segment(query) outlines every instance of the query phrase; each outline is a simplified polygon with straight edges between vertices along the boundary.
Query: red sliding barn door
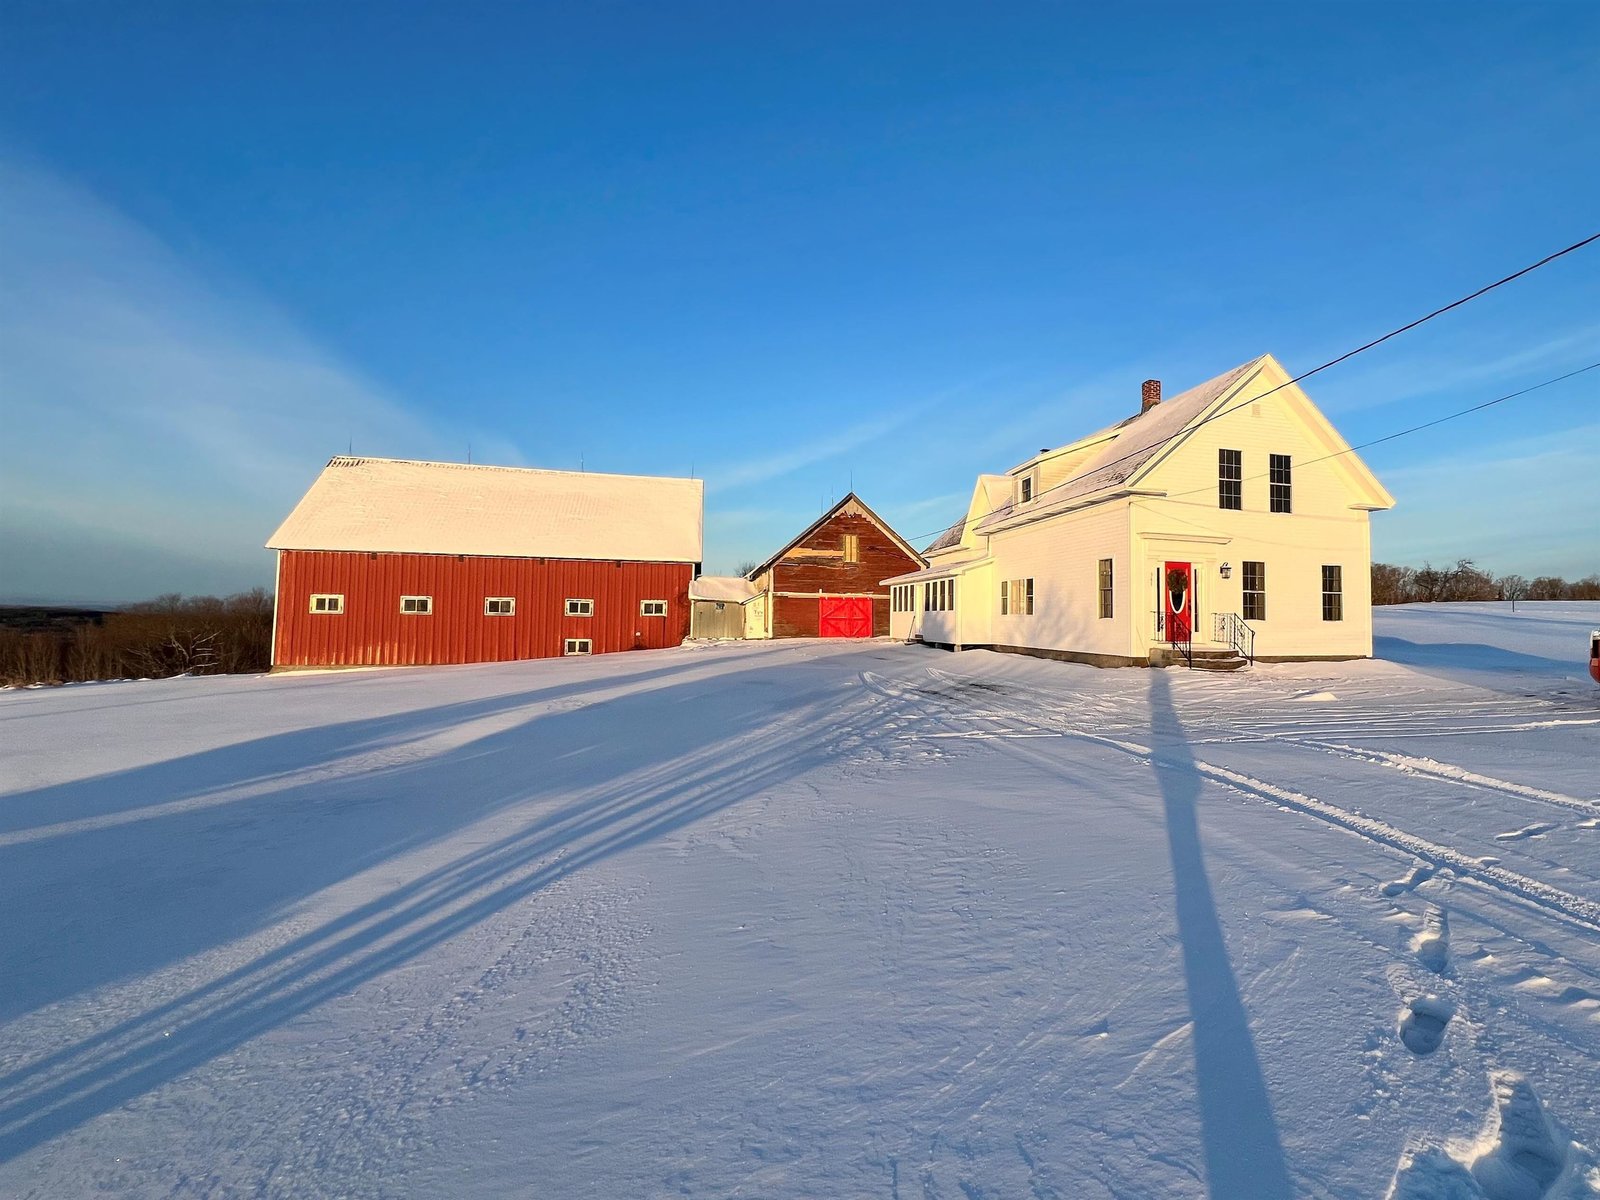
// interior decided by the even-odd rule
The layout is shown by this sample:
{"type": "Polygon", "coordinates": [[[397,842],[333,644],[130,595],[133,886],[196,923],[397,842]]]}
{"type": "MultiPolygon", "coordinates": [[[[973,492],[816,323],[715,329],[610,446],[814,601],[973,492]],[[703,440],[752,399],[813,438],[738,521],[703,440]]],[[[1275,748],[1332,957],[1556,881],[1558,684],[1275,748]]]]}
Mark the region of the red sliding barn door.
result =
{"type": "Polygon", "coordinates": [[[873,634],[872,598],[868,597],[850,597],[824,596],[819,599],[819,637],[868,638],[873,634]]]}

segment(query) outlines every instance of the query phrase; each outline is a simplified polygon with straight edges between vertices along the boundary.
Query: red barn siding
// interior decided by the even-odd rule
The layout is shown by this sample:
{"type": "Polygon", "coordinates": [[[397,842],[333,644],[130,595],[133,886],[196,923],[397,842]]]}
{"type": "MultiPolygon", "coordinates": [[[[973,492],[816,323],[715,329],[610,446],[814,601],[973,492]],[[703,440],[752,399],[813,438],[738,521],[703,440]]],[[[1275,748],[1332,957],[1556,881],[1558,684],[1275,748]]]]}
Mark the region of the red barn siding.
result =
{"type": "Polygon", "coordinates": [[[923,563],[904,549],[867,516],[843,509],[792,544],[772,565],[768,581],[773,603],[772,633],[774,637],[818,637],[820,595],[873,596],[873,635],[888,636],[890,615],[889,590],[880,581],[921,567],[923,563]],[[859,561],[850,564],[844,560],[843,541],[847,533],[859,537],[859,561]]]}
{"type": "Polygon", "coordinates": [[[321,551],[283,551],[280,558],[274,666],[414,665],[500,661],[560,656],[567,637],[590,638],[595,653],[676,646],[688,635],[691,564],[538,559],[321,551]],[[309,613],[309,597],[318,592],[344,595],[343,614],[309,613]],[[431,615],[400,613],[401,595],[426,595],[434,598],[431,615]],[[486,597],[512,597],[517,602],[512,616],[486,616],[483,610],[486,597]],[[593,617],[564,616],[567,598],[594,600],[593,617]],[[642,617],[639,603],[650,598],[668,601],[666,617],[642,617]]]}

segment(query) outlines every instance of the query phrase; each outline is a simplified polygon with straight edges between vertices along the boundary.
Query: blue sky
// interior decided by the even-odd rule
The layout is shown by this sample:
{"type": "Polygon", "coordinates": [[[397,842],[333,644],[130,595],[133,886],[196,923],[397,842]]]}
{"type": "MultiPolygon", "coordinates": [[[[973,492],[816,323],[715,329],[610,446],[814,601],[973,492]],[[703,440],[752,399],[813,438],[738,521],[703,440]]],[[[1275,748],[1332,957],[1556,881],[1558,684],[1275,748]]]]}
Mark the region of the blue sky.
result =
{"type": "MultiPolygon", "coordinates": [[[[270,3],[11,3],[0,43],[0,487],[0,597],[116,601],[169,590],[224,592],[272,580],[264,541],[329,455],[346,451],[553,467],[705,477],[708,570],[763,558],[851,486],[914,541],[928,538],[963,506],[974,478],[1130,413],[1147,375],[1173,393],[1267,350],[1300,371],[1600,228],[1600,6],[1586,3],[1232,6],[270,3]]],[[[1375,556],[1408,563],[1473,555],[1492,570],[1581,575],[1600,569],[1600,371],[1367,455],[1400,504],[1374,520],[1375,556]]],[[[1307,389],[1353,443],[1600,360],[1600,245],[1313,380],[1307,389]]]]}

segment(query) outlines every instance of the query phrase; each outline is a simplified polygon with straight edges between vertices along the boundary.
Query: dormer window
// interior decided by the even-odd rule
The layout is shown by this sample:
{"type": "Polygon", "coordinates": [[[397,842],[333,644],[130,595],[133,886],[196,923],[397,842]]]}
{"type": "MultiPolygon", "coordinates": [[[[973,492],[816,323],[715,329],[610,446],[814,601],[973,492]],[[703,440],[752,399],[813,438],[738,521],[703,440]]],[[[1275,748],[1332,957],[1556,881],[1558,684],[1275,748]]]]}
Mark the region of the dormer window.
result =
{"type": "Polygon", "coordinates": [[[1031,501],[1033,497],[1033,480],[1031,476],[1024,476],[1020,482],[1020,502],[1027,503],[1031,501]]]}

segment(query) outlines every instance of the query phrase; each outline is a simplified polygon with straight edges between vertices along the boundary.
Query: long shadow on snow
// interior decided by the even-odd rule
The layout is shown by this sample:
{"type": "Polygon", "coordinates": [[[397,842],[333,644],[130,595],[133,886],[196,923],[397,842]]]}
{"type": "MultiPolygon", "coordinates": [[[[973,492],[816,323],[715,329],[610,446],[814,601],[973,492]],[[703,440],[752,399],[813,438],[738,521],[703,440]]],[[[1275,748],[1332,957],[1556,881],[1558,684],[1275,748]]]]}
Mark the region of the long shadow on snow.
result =
{"type": "MultiPolygon", "coordinates": [[[[0,1077],[0,1162],[9,1160],[214,1058],[403,963],[580,869],[697,821],[764,788],[795,778],[830,750],[861,736],[864,725],[832,688],[792,697],[780,723],[763,729],[742,689],[727,689],[724,675],[721,696],[676,696],[669,703],[699,702],[702,727],[716,730],[685,753],[664,761],[647,719],[621,723],[646,766],[629,775],[611,772],[601,784],[515,832],[420,876],[171,1001],[0,1077]],[[759,761],[732,757],[720,750],[732,734],[761,732],[759,761]]],[[[423,791],[472,771],[492,773],[525,761],[525,739],[512,732],[448,755],[445,762],[387,772],[390,785],[423,791]]],[[[558,783],[544,783],[534,793],[558,790],[558,783]]]]}
{"type": "MultiPolygon", "coordinates": [[[[283,917],[298,901],[376,864],[437,840],[507,806],[547,797],[558,801],[649,765],[654,755],[691,751],[756,727],[763,715],[741,683],[755,668],[683,679],[575,711],[547,713],[538,704],[516,725],[437,755],[336,778],[295,782],[239,800],[165,813],[120,826],[69,833],[0,850],[0,978],[0,1022],[86,990],[139,975],[252,932],[283,917]],[[696,710],[704,719],[694,723],[671,720],[671,713],[696,710]]],[[[349,725],[329,744],[314,729],[268,739],[284,767],[300,752],[331,762],[336,744],[356,751],[371,744],[369,725],[398,743],[406,727],[382,718],[349,725]]],[[[517,708],[518,696],[409,714],[417,736],[447,724],[517,708]]],[[[202,755],[218,783],[225,783],[217,751],[202,755]]],[[[129,786],[144,786],[142,769],[130,773],[129,786]]],[[[553,690],[531,693],[536,702],[550,700],[553,690]]],[[[115,791],[115,777],[96,784],[115,791]]]]}
{"type": "Polygon", "coordinates": [[[1374,641],[1374,658],[1420,668],[1439,667],[1461,670],[1546,674],[1557,672],[1575,673],[1586,670],[1588,645],[1586,638],[1575,639],[1572,658],[1568,661],[1523,653],[1481,643],[1420,643],[1393,636],[1375,636],[1374,641]]]}
{"type": "Polygon", "coordinates": [[[1290,1200],[1292,1194],[1285,1159],[1243,1002],[1238,990],[1204,860],[1196,811],[1202,783],[1172,703],[1166,672],[1149,671],[1153,765],[1164,804],[1178,924],[1193,1031],[1197,1091],[1209,1191],[1214,1198],[1250,1197],[1254,1200],[1290,1200]]]}
{"type": "MultiPolygon", "coordinates": [[[[454,725],[538,703],[555,703],[616,687],[658,682],[710,664],[689,660],[649,670],[560,683],[516,692],[287,731],[99,776],[0,796],[0,834],[17,834],[72,821],[137,813],[141,809],[201,796],[215,790],[266,781],[327,764],[350,755],[398,745],[454,725]]],[[[259,702],[265,697],[234,691],[218,699],[219,707],[241,698],[259,702]]],[[[278,695],[283,704],[293,703],[292,695],[278,695]]]]}

